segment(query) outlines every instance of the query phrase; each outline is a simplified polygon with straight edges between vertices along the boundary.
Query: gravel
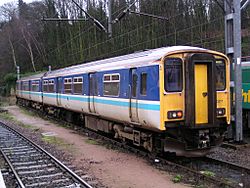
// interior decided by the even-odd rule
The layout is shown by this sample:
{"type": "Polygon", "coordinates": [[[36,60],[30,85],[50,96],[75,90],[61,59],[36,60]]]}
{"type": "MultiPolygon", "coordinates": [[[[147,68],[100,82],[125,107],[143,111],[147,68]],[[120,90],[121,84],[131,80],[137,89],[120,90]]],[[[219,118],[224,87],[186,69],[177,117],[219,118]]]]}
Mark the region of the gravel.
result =
{"type": "Polygon", "coordinates": [[[38,129],[29,129],[21,126],[14,122],[2,119],[0,119],[0,121],[19,132],[20,133],[31,140],[38,145],[51,154],[59,160],[64,164],[70,167],[70,169],[74,171],[75,173],[81,177],[88,177],[83,179],[88,182],[94,187],[104,187],[93,175],[88,174],[88,169],[87,169],[81,165],[77,166],[73,165],[73,157],[68,151],[67,153],[62,150],[58,149],[57,145],[50,144],[42,140],[42,132],[38,129]]]}

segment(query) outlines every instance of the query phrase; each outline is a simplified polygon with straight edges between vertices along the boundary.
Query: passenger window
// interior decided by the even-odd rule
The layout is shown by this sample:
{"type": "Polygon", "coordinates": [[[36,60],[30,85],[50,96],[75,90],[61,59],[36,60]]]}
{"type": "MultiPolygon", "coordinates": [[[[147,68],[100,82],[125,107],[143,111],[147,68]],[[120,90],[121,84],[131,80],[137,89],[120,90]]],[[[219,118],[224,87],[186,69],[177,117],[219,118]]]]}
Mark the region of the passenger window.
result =
{"type": "Polygon", "coordinates": [[[50,80],[49,80],[48,84],[49,82],[48,87],[48,92],[53,93],[54,91],[54,80],[52,79],[50,80]]]}
{"type": "Polygon", "coordinates": [[[72,90],[72,79],[70,78],[65,78],[64,81],[64,93],[69,94],[71,94],[72,90]]]}
{"type": "Polygon", "coordinates": [[[219,91],[225,90],[226,86],[226,69],[225,62],[222,60],[216,60],[216,90],[219,91]]]}
{"type": "Polygon", "coordinates": [[[43,91],[46,92],[47,92],[48,85],[48,81],[46,80],[44,80],[43,83],[43,91]]]}
{"type": "Polygon", "coordinates": [[[39,81],[32,81],[31,84],[31,90],[35,92],[39,92],[39,81]]]}
{"type": "Polygon", "coordinates": [[[147,95],[147,73],[141,73],[141,81],[140,94],[143,95],[147,95]]]}
{"type": "Polygon", "coordinates": [[[164,83],[165,91],[170,92],[178,92],[182,91],[183,87],[183,75],[182,60],[178,58],[168,58],[165,60],[164,67],[164,83]]]}
{"type": "Polygon", "coordinates": [[[24,83],[23,81],[23,90],[25,91],[29,91],[29,82],[25,81],[24,83]]]}
{"type": "Polygon", "coordinates": [[[103,95],[106,96],[119,96],[120,84],[120,75],[118,74],[111,74],[109,75],[104,75],[103,80],[104,85],[103,90],[103,95]]]}
{"type": "Polygon", "coordinates": [[[82,94],[83,80],[83,78],[81,77],[74,77],[73,81],[74,80],[73,85],[74,89],[73,87],[74,91],[74,94],[82,94]]]}

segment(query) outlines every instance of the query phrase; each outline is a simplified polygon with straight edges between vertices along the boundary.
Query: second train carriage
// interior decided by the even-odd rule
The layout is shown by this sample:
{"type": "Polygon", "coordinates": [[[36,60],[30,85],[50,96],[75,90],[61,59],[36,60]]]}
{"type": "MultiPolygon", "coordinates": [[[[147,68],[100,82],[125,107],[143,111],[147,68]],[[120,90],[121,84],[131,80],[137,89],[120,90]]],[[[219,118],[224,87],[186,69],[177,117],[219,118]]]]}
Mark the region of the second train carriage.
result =
{"type": "MultiPolygon", "coordinates": [[[[42,94],[42,103],[38,98],[36,102],[52,113],[59,115],[63,113],[81,116],[85,122],[85,126],[91,129],[113,134],[115,138],[131,141],[135,145],[141,146],[151,151],[156,149],[161,152],[173,152],[178,155],[193,156],[205,155],[209,150],[221,142],[227,126],[230,122],[229,59],[221,53],[196,47],[177,46],[175,47],[166,47],[98,61],[57,70],[47,73],[40,77],[40,89],[36,92],[29,92],[30,96],[42,94]]],[[[32,100],[24,96],[27,88],[23,87],[16,93],[19,99],[32,100]]],[[[25,78],[17,82],[23,85],[28,80],[32,82],[31,78],[25,78]]]]}

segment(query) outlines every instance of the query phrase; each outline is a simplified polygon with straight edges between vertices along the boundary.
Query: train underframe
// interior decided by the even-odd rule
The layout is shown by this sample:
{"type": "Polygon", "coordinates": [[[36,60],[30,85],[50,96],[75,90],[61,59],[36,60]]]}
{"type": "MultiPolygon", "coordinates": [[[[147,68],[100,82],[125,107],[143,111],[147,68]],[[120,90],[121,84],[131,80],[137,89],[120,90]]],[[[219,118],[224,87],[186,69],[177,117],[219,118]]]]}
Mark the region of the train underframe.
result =
{"type": "Polygon", "coordinates": [[[22,106],[32,107],[37,110],[42,111],[47,114],[71,123],[78,124],[76,125],[83,126],[97,132],[101,132],[109,135],[114,138],[122,141],[136,146],[141,147],[150,152],[154,152],[158,154],[167,154],[180,156],[193,157],[198,157],[203,156],[209,153],[214,147],[219,145],[223,140],[226,126],[222,124],[218,127],[212,127],[188,128],[184,126],[174,126],[167,129],[167,131],[162,132],[155,130],[151,130],[140,128],[140,126],[104,119],[98,116],[89,115],[71,111],[65,109],[52,106],[19,98],[17,98],[17,103],[22,106]]]}

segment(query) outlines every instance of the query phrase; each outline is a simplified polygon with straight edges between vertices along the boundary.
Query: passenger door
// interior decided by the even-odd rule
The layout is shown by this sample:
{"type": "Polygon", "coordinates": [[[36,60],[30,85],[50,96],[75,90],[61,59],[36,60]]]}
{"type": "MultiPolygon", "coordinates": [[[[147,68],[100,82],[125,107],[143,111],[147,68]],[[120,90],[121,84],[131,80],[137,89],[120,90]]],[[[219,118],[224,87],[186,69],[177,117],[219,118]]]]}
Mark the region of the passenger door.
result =
{"type": "Polygon", "coordinates": [[[57,100],[57,105],[60,106],[61,106],[61,100],[62,86],[63,83],[62,82],[63,79],[60,77],[59,76],[56,80],[56,86],[57,100]]]}
{"type": "Polygon", "coordinates": [[[132,68],[131,70],[130,68],[129,78],[130,76],[129,83],[130,81],[129,93],[130,91],[129,98],[129,104],[130,118],[132,122],[139,122],[138,113],[138,85],[139,87],[138,80],[138,75],[137,70],[136,68],[132,68]]]}
{"type": "Polygon", "coordinates": [[[194,70],[195,72],[195,112],[196,112],[195,116],[196,118],[195,123],[198,124],[204,124],[208,123],[208,71],[207,64],[195,64],[194,70]]]}
{"type": "Polygon", "coordinates": [[[94,73],[90,73],[89,76],[89,101],[88,99],[89,107],[89,112],[94,113],[96,113],[95,102],[95,96],[97,96],[97,78],[95,74],[94,73]]]}

